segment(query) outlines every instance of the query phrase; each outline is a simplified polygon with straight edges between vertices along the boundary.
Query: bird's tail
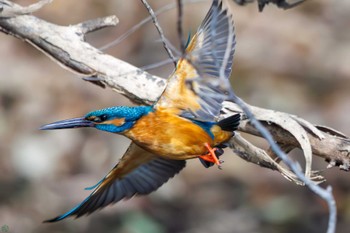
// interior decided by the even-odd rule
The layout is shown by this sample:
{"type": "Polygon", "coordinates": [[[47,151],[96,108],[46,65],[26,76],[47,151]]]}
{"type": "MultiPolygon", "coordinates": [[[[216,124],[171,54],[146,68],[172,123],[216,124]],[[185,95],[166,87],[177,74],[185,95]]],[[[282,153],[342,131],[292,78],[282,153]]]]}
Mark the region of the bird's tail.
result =
{"type": "MultiPolygon", "coordinates": [[[[232,132],[236,130],[237,130],[238,127],[240,122],[240,114],[237,114],[230,116],[216,123],[222,130],[232,132]]],[[[232,146],[228,143],[224,143],[216,146],[215,154],[218,158],[224,153],[223,148],[227,147],[227,146],[231,147],[232,146]]],[[[199,158],[199,159],[204,167],[207,168],[208,168],[214,165],[214,163],[206,161],[201,158],[199,158]]]]}
{"type": "Polygon", "coordinates": [[[227,131],[233,132],[233,131],[237,130],[238,127],[240,122],[240,114],[236,114],[231,116],[230,116],[218,122],[217,125],[221,127],[222,130],[227,131]]]}

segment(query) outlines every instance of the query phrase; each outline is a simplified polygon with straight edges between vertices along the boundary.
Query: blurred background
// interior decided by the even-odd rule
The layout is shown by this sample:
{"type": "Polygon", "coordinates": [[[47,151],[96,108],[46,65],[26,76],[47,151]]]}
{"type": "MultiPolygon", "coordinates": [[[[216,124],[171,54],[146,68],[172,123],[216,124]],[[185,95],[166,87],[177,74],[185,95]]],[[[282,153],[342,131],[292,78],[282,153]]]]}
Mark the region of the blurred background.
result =
{"type": "MultiPolygon", "coordinates": [[[[71,218],[52,224],[43,224],[42,221],[63,213],[82,201],[90,192],[83,189],[98,182],[116,163],[125,150],[129,142],[126,138],[90,129],[83,129],[40,132],[39,126],[53,121],[80,116],[91,110],[117,105],[132,105],[127,99],[109,89],[102,89],[87,82],[59,66],[30,45],[5,34],[0,34],[0,227],[0,232],[90,232],[155,233],[174,232],[191,233],[204,232],[227,233],[317,233],[326,231],[328,212],[325,203],[306,188],[297,186],[283,178],[280,174],[248,163],[228,151],[224,155],[223,171],[213,167],[205,170],[197,160],[189,161],[186,169],[154,193],[145,197],[136,197],[108,207],[89,216],[75,220],[71,218]]],[[[253,105],[296,114],[315,124],[327,125],[350,135],[349,121],[350,107],[350,2],[346,0],[331,0],[307,1],[294,9],[284,11],[269,4],[262,13],[258,12],[256,3],[242,7],[234,5],[237,44],[232,77],[232,86],[242,99],[253,105]]],[[[88,41],[98,48],[115,39],[147,16],[147,12],[139,0],[108,0],[56,1],[34,14],[53,23],[63,25],[75,24],[86,20],[109,15],[117,15],[120,20],[118,27],[101,30],[88,36],[88,41]]],[[[105,52],[140,67],[167,59],[154,26],[147,24],[123,42],[105,52]]],[[[326,170],[327,164],[321,159],[315,158],[314,169],[324,170],[323,174],[327,179],[326,185],[332,185],[338,207],[338,233],[349,232],[350,217],[349,174],[336,168],[326,170]]],[[[185,5],[184,32],[194,32],[209,8],[210,1],[185,5]]],[[[168,39],[178,47],[176,28],[176,9],[158,16],[168,39]]],[[[166,78],[171,72],[173,67],[169,65],[148,72],[166,78]]],[[[156,9],[175,1],[148,1],[156,9]]],[[[248,138],[258,145],[265,146],[260,138],[248,138]]],[[[300,151],[294,151],[293,156],[302,162],[300,151]]],[[[22,0],[14,2],[27,5],[36,1],[22,0]]]]}

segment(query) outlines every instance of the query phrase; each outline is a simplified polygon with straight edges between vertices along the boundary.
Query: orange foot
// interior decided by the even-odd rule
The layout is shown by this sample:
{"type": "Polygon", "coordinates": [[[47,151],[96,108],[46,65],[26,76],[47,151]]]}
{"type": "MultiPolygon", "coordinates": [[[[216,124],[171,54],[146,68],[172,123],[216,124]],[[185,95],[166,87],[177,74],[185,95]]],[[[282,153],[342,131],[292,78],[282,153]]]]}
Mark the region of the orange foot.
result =
{"type": "Polygon", "coordinates": [[[215,153],[215,152],[217,149],[218,148],[213,148],[207,143],[204,144],[207,149],[208,149],[208,153],[204,155],[199,156],[199,158],[203,159],[204,160],[215,164],[219,166],[220,168],[221,163],[217,157],[215,153]]]}

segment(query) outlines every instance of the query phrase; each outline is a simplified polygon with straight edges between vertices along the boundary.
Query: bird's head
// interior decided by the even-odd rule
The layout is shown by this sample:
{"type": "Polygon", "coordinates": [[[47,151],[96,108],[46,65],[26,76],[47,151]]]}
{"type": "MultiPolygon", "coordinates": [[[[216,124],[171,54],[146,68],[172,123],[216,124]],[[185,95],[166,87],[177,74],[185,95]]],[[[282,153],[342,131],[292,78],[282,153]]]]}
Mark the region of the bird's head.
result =
{"type": "Polygon", "coordinates": [[[87,113],[84,117],[76,118],[69,119],[55,122],[40,127],[41,130],[64,129],[69,128],[92,127],[105,131],[113,133],[122,133],[132,127],[138,119],[152,111],[152,107],[148,106],[129,107],[123,106],[117,106],[98,110],[87,113]]]}

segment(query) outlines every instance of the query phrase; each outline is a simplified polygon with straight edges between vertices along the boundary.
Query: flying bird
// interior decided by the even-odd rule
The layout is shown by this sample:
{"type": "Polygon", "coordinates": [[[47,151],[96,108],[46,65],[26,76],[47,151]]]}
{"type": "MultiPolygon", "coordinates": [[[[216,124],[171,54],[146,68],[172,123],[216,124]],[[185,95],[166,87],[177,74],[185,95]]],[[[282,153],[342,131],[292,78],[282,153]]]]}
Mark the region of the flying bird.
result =
{"type": "Polygon", "coordinates": [[[117,165],[99,182],[94,186],[88,189],[95,189],[84,201],[66,213],[44,222],[56,222],[71,216],[80,217],[123,199],[128,199],[136,195],[143,195],[148,194],[156,190],[185,167],[187,159],[199,158],[204,166],[208,167],[214,164],[220,165],[221,161],[217,157],[222,154],[222,149],[233,135],[239,124],[240,118],[239,114],[217,121],[223,101],[228,100],[233,93],[229,81],[235,47],[235,38],[232,14],[225,0],[213,0],[212,4],[202,23],[188,45],[183,55],[177,62],[176,68],[169,78],[166,89],[156,103],[151,106],[117,106],[89,112],[83,117],[70,119],[56,122],[42,126],[42,130],[90,127],[100,130],[123,135],[133,141],[117,165]]]}

